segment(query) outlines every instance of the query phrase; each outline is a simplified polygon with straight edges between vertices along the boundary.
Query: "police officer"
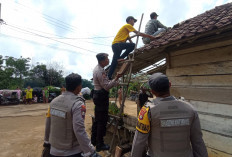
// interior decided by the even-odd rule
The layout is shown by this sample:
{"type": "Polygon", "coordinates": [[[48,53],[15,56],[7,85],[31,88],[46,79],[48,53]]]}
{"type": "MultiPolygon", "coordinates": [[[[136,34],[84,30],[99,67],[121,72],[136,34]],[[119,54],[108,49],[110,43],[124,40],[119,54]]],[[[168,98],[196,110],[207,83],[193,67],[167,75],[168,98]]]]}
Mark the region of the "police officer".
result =
{"type": "Polygon", "coordinates": [[[85,130],[84,122],[86,110],[85,102],[84,98],[83,98],[78,95],[82,87],[81,82],[82,84],[81,76],[77,74],[72,73],[65,78],[66,86],[67,91],[63,92],[60,96],[56,97],[51,103],[47,113],[45,133],[45,138],[44,147],[51,147],[50,152],[51,157],[61,156],[66,157],[77,157],[88,156],[95,157],[99,156],[95,151],[95,150],[89,139],[85,130]]]}
{"type": "Polygon", "coordinates": [[[96,150],[97,152],[103,150],[109,150],[109,145],[105,144],[103,138],[105,136],[106,132],[106,126],[108,118],[109,95],[109,89],[113,87],[118,85],[118,79],[122,76],[117,74],[115,79],[111,80],[109,80],[104,69],[104,67],[108,65],[109,63],[108,54],[104,53],[100,53],[96,55],[96,57],[98,61],[98,65],[94,68],[93,73],[93,80],[94,88],[93,97],[93,101],[95,105],[95,121],[93,122],[91,140],[92,144],[96,146],[96,150]]]}
{"type": "Polygon", "coordinates": [[[156,96],[152,103],[147,103],[141,110],[139,115],[131,153],[132,157],[142,157],[142,153],[146,149],[146,145],[143,143],[148,143],[148,155],[152,157],[208,157],[207,151],[203,140],[202,135],[199,118],[197,113],[191,104],[186,102],[175,99],[175,97],[171,96],[169,90],[171,85],[168,80],[167,76],[161,73],[154,73],[149,79],[149,85],[152,89],[152,93],[156,96]]]}

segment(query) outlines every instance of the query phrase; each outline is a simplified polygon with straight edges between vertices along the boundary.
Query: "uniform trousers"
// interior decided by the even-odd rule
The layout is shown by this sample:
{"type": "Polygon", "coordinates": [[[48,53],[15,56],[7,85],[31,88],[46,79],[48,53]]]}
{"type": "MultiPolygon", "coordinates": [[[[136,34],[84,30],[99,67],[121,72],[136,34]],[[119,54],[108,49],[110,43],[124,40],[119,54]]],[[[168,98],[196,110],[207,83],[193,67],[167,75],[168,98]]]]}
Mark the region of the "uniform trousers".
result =
{"type": "Polygon", "coordinates": [[[121,43],[116,43],[112,45],[112,49],[114,54],[113,55],[113,60],[112,60],[108,74],[108,78],[111,79],[112,79],[112,76],[114,72],[118,62],[117,60],[119,59],[123,59],[129,55],[129,53],[133,51],[135,47],[135,44],[133,43],[127,43],[123,42],[121,43]],[[122,55],[121,54],[123,50],[126,50],[122,55]]]}
{"type": "Polygon", "coordinates": [[[108,115],[109,99],[109,95],[107,91],[103,90],[98,90],[100,91],[94,91],[93,98],[93,99],[95,106],[95,119],[92,126],[92,130],[91,141],[93,145],[100,145],[104,144],[104,142],[103,138],[106,134],[106,127],[108,119],[108,115]]]}

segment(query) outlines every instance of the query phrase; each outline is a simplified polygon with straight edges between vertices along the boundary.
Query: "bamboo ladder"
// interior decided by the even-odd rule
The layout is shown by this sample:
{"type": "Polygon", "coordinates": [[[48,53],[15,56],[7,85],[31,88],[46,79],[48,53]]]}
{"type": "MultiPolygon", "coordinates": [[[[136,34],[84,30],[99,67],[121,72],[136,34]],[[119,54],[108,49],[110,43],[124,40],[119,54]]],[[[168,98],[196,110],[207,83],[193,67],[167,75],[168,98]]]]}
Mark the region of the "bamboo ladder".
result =
{"type": "MultiPolygon", "coordinates": [[[[110,145],[110,149],[109,152],[112,153],[112,148],[114,144],[115,138],[115,136],[118,136],[120,142],[119,132],[118,131],[118,126],[120,121],[123,117],[122,113],[124,112],[125,101],[128,93],[128,89],[131,78],[133,65],[134,59],[134,52],[132,56],[133,57],[129,56],[129,59],[124,62],[120,70],[118,71],[123,73],[122,81],[123,82],[119,84],[122,86],[123,86],[122,91],[122,104],[120,104],[120,109],[119,116],[114,116],[114,120],[116,121],[116,125],[115,126],[112,140],[110,145]]],[[[142,22],[144,13],[142,14],[138,31],[140,32],[142,22]]],[[[139,36],[137,36],[136,43],[134,50],[136,50],[138,44],[139,36]]],[[[116,99],[117,101],[117,96],[116,99]]]]}

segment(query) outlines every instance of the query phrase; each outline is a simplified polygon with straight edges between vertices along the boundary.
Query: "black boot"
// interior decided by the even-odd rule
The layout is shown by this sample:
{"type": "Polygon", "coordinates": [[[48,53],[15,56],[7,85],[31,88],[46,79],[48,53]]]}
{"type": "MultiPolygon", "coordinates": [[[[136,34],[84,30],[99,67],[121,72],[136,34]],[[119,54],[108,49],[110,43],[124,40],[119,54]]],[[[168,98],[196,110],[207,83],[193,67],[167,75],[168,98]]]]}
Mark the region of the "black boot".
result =
{"type": "Polygon", "coordinates": [[[91,137],[91,142],[93,146],[96,146],[96,140],[95,139],[97,138],[91,137]]]}
{"type": "Polygon", "coordinates": [[[106,144],[102,143],[104,144],[98,144],[96,147],[96,151],[98,152],[104,150],[109,150],[110,148],[110,146],[106,144]]]}

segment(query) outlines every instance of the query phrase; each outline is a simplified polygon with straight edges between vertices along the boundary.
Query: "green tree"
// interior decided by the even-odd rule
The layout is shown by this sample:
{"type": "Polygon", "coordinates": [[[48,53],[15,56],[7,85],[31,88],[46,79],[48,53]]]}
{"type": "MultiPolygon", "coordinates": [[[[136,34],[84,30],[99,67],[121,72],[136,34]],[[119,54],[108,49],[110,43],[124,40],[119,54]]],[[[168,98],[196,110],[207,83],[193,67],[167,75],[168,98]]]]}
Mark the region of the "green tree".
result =
{"type": "Polygon", "coordinates": [[[24,82],[24,78],[28,76],[28,72],[30,67],[28,63],[30,62],[30,58],[23,58],[22,56],[19,58],[9,57],[5,57],[5,65],[6,63],[5,69],[5,73],[8,74],[7,76],[9,80],[10,86],[8,86],[8,88],[13,89],[19,86],[20,87],[22,87],[24,82]],[[9,78],[9,76],[11,73],[12,75],[9,78]]]}
{"type": "Polygon", "coordinates": [[[34,65],[30,71],[29,77],[25,80],[25,84],[24,85],[25,87],[29,85],[33,87],[39,87],[52,86],[56,86],[61,87],[62,84],[64,84],[63,70],[63,67],[58,64],[59,63],[53,62],[47,65],[43,64],[39,64],[35,66],[34,65]]]}
{"type": "Polygon", "coordinates": [[[5,57],[6,59],[6,68],[10,68],[13,69],[13,73],[15,74],[13,74],[15,78],[18,78],[22,80],[23,78],[24,77],[28,75],[28,72],[29,68],[30,68],[28,63],[30,62],[30,58],[23,58],[21,55],[21,57],[17,59],[18,58],[10,57],[5,57]]]}
{"type": "Polygon", "coordinates": [[[64,69],[62,64],[55,62],[51,62],[47,64],[47,74],[45,79],[45,83],[46,85],[55,86],[61,87],[62,85],[63,83],[64,85],[64,79],[63,75],[64,73],[63,69],[64,69]]]}
{"type": "Polygon", "coordinates": [[[61,70],[57,71],[56,69],[52,68],[50,69],[48,69],[47,77],[46,78],[45,83],[50,85],[51,86],[56,86],[60,87],[64,82],[64,79],[62,73],[64,72],[61,70]]]}
{"type": "Polygon", "coordinates": [[[14,89],[19,86],[20,87],[24,86],[23,85],[24,78],[27,77],[29,68],[29,64],[28,64],[30,60],[29,58],[24,58],[21,56],[20,58],[8,57],[3,58],[3,56],[0,56],[0,81],[1,79],[0,85],[0,89],[14,89]],[[5,65],[4,63],[5,60],[5,65]]]}
{"type": "Polygon", "coordinates": [[[82,88],[89,87],[87,88],[93,89],[93,86],[92,81],[90,81],[86,79],[82,79],[82,88]]]}
{"type": "Polygon", "coordinates": [[[45,80],[46,77],[48,72],[47,69],[46,65],[42,64],[41,64],[39,65],[38,65],[34,67],[30,70],[30,76],[34,78],[39,78],[45,80]]]}
{"type": "Polygon", "coordinates": [[[128,92],[130,93],[130,91],[139,91],[140,89],[140,83],[138,82],[133,82],[129,84],[128,92]]]}
{"type": "Polygon", "coordinates": [[[27,87],[29,85],[33,87],[44,87],[50,84],[45,84],[46,79],[47,77],[47,73],[48,73],[46,65],[42,64],[39,65],[33,66],[34,67],[30,70],[29,75],[30,76],[26,79],[25,80],[24,87],[27,87]]]}
{"type": "Polygon", "coordinates": [[[3,67],[3,57],[4,56],[0,55],[0,70],[4,70],[2,69],[3,67]]]}
{"type": "Polygon", "coordinates": [[[0,54],[0,81],[1,79],[0,84],[0,89],[5,89],[9,88],[12,81],[11,75],[12,76],[13,74],[13,69],[5,69],[3,65],[4,61],[3,55],[2,57],[0,54]]]}

